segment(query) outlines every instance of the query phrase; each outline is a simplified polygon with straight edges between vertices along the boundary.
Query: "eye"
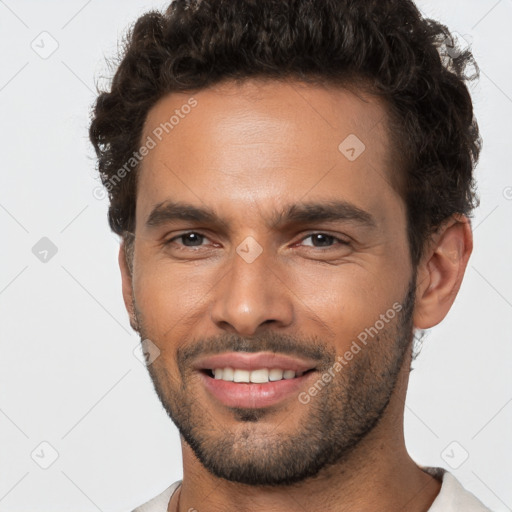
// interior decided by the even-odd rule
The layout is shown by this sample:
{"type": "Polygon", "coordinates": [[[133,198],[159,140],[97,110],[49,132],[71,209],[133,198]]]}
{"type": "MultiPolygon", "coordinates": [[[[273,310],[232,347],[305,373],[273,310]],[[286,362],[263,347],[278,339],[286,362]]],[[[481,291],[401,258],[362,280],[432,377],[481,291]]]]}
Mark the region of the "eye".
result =
{"type": "Polygon", "coordinates": [[[300,241],[304,242],[304,240],[311,239],[311,244],[303,244],[310,247],[317,248],[325,247],[329,248],[333,247],[333,243],[336,242],[340,245],[345,246],[349,245],[349,241],[324,233],[317,232],[319,233],[313,233],[308,235],[300,241]]]}
{"type": "Polygon", "coordinates": [[[197,232],[186,232],[172,238],[166,241],[164,245],[170,245],[176,241],[181,239],[184,244],[177,244],[186,247],[201,247],[202,243],[207,237],[197,232]]]}

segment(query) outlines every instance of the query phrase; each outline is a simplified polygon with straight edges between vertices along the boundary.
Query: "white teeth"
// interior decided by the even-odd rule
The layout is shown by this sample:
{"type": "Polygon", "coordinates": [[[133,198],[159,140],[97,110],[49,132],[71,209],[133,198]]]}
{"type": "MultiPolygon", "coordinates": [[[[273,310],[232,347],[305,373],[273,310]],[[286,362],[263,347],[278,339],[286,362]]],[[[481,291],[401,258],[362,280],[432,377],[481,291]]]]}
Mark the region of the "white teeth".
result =
{"type": "Polygon", "coordinates": [[[269,370],[267,369],[258,369],[260,370],[255,370],[251,371],[250,376],[250,382],[255,383],[263,383],[268,382],[269,378],[269,370]]]}
{"type": "Polygon", "coordinates": [[[233,381],[234,379],[234,371],[233,369],[228,367],[223,369],[222,380],[229,381],[233,381]]]}
{"type": "Polygon", "coordinates": [[[292,379],[296,377],[300,377],[304,372],[296,372],[292,370],[286,370],[274,368],[270,369],[263,368],[250,371],[242,369],[234,369],[230,367],[224,368],[216,368],[212,370],[215,380],[221,380],[240,383],[265,383],[277,381],[284,379],[292,379]]]}
{"type": "Polygon", "coordinates": [[[269,379],[270,381],[274,381],[281,380],[283,377],[283,370],[279,369],[270,369],[269,372],[269,379]]]}
{"type": "Polygon", "coordinates": [[[234,382],[242,382],[249,383],[250,381],[250,374],[251,372],[247,370],[235,369],[234,372],[234,382]]]}

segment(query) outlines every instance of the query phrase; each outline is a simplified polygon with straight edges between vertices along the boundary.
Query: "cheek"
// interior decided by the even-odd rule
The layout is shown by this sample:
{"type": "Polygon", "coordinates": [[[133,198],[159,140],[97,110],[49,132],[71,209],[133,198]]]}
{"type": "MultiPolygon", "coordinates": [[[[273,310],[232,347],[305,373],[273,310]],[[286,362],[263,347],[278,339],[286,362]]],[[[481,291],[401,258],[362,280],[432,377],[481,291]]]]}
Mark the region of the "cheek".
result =
{"type": "Polygon", "coordinates": [[[403,299],[402,291],[406,289],[405,275],[401,275],[399,280],[383,269],[377,270],[378,266],[366,266],[353,264],[336,267],[318,266],[313,271],[296,273],[288,278],[293,284],[293,294],[291,300],[295,301],[298,312],[297,320],[300,328],[308,329],[304,324],[304,319],[310,319],[310,330],[317,330],[319,326],[322,331],[317,334],[324,337],[326,341],[335,344],[337,351],[344,352],[358,336],[368,328],[372,327],[390,309],[393,316],[396,316],[392,306],[403,299]],[[375,277],[382,274],[382,278],[375,277]]]}
{"type": "Polygon", "coordinates": [[[197,319],[206,315],[208,304],[212,299],[216,284],[222,275],[217,268],[210,268],[189,262],[176,263],[171,261],[163,255],[155,255],[141,249],[138,255],[138,263],[134,277],[133,285],[136,304],[148,332],[161,341],[169,340],[177,336],[181,338],[185,332],[190,334],[197,319]]]}

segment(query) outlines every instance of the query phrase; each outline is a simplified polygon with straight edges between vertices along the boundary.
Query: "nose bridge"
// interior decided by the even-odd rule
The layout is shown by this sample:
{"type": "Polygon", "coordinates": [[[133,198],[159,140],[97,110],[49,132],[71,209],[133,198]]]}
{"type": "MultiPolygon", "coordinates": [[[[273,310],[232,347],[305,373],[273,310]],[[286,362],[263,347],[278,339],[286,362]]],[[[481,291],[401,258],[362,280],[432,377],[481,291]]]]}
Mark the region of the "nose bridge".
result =
{"type": "Polygon", "coordinates": [[[247,239],[238,246],[231,258],[229,264],[229,270],[219,283],[211,313],[212,319],[219,327],[236,331],[241,335],[253,335],[261,325],[272,321],[281,326],[290,324],[293,317],[293,310],[289,295],[281,281],[276,276],[277,269],[273,267],[274,256],[260,246],[256,247],[253,240],[247,239]]]}

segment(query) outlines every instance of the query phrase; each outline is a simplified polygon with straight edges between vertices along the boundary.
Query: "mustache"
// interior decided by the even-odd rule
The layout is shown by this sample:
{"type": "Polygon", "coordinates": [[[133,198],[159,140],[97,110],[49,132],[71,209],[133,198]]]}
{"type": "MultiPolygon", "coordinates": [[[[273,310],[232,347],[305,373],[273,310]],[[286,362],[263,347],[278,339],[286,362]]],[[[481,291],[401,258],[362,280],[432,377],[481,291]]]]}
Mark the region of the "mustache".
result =
{"type": "Polygon", "coordinates": [[[180,371],[184,371],[198,356],[210,356],[226,352],[245,352],[252,353],[265,351],[299,357],[305,357],[318,361],[319,365],[328,365],[335,360],[335,351],[317,337],[298,337],[272,331],[269,331],[254,337],[242,337],[232,333],[200,339],[181,346],[177,350],[177,361],[180,371]]]}

